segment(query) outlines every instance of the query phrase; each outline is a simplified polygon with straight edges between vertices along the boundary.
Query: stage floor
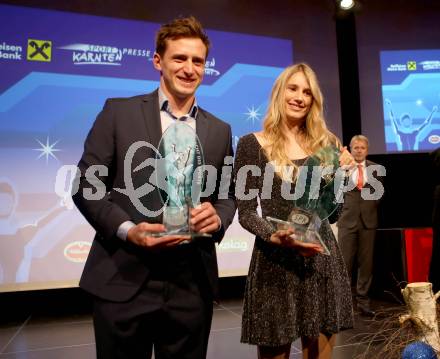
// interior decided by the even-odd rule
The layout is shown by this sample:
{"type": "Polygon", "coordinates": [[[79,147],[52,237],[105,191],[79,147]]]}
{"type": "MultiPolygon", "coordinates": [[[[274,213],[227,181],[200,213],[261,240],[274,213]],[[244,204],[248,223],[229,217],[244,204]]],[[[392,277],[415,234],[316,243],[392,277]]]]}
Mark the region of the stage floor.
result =
{"type": "MultiPolygon", "coordinates": [[[[69,300],[69,307],[65,311],[57,309],[53,313],[50,308],[32,313],[25,307],[12,318],[8,314],[8,308],[2,307],[0,312],[7,314],[0,316],[0,359],[12,358],[29,359],[90,359],[95,358],[95,347],[91,315],[88,309],[80,309],[75,312],[75,305],[69,300]]],[[[380,315],[373,320],[355,313],[356,319],[355,328],[338,334],[334,351],[333,359],[369,358],[384,357],[373,354],[383,346],[380,333],[384,323],[404,311],[404,307],[394,302],[374,301],[373,306],[380,315]],[[377,336],[376,341],[371,342],[373,335],[377,336]],[[367,352],[367,346],[373,351],[367,352]]],[[[209,344],[208,359],[257,359],[255,347],[240,343],[242,304],[242,298],[228,298],[215,305],[213,321],[209,344]]],[[[301,345],[299,340],[292,344],[291,358],[301,359],[301,345]]],[[[385,332],[386,336],[392,333],[385,332]]]]}

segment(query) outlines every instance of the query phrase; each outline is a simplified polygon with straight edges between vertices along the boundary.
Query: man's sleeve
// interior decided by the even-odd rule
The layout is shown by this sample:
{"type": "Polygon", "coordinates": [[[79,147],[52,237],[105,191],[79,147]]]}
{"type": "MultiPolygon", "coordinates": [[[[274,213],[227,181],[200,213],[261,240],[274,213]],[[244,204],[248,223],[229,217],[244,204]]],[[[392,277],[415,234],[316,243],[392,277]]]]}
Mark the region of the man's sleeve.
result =
{"type": "MultiPolygon", "coordinates": [[[[120,207],[111,201],[110,190],[111,192],[115,167],[116,138],[114,121],[115,121],[111,100],[107,100],[103,109],[99,114],[85,141],[83,154],[78,165],[80,173],[76,178],[78,190],[72,197],[74,202],[80,211],[95,230],[105,238],[109,238],[115,236],[120,225],[125,222],[130,220],[130,216],[120,207]]],[[[75,184],[72,188],[77,188],[75,184]]]]}

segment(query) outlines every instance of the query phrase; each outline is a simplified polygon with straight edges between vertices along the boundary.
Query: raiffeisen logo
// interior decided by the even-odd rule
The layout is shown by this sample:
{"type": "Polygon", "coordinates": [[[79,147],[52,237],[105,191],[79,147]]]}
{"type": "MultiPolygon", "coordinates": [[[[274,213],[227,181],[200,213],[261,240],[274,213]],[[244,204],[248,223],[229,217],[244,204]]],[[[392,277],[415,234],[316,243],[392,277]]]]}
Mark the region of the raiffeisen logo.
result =
{"type": "Polygon", "coordinates": [[[407,71],[407,64],[390,64],[387,68],[386,72],[394,72],[407,71]]]}
{"type": "Polygon", "coordinates": [[[72,60],[74,65],[101,65],[120,66],[123,56],[122,51],[116,47],[86,44],[73,44],[69,45],[60,47],[60,49],[72,51],[72,60]]]}
{"type": "Polygon", "coordinates": [[[22,60],[22,54],[23,50],[21,46],[8,44],[4,42],[0,42],[0,60],[22,60]]]}
{"type": "Polygon", "coordinates": [[[408,71],[416,71],[417,69],[417,65],[416,61],[407,61],[407,67],[408,71]]]}
{"type": "Polygon", "coordinates": [[[27,56],[27,60],[30,61],[47,62],[51,62],[52,54],[52,41],[46,40],[28,39],[27,56]]]}
{"type": "Polygon", "coordinates": [[[207,60],[205,64],[205,75],[212,76],[219,76],[220,74],[220,72],[214,68],[215,66],[215,58],[214,59],[213,57],[211,61],[207,60]]]}

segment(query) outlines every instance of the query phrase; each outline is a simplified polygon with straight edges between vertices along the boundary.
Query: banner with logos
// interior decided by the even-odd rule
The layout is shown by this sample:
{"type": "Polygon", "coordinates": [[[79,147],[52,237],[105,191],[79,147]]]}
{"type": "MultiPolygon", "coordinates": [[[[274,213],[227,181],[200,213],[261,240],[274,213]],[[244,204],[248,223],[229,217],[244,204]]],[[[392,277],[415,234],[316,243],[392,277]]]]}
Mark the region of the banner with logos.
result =
{"type": "MultiPolygon", "coordinates": [[[[154,35],[161,24],[4,5],[0,5],[0,20],[2,27],[0,38],[0,200],[0,291],[73,286],[77,284],[94,235],[93,230],[72,204],[59,169],[65,165],[76,165],[82,153],[84,140],[106,99],[110,97],[127,97],[150,92],[158,87],[159,75],[152,65],[154,50],[154,35]]],[[[208,34],[213,45],[207,60],[204,82],[197,92],[197,101],[201,106],[232,125],[235,146],[240,136],[260,129],[273,83],[284,67],[292,63],[293,50],[291,40],[208,30],[208,34]]],[[[246,275],[254,239],[235,222],[218,248],[220,276],[246,275]]]]}
{"type": "Polygon", "coordinates": [[[440,50],[406,50],[404,51],[384,51],[380,53],[382,85],[383,106],[386,148],[387,152],[400,151],[410,152],[415,151],[431,151],[440,146],[440,50]]]}

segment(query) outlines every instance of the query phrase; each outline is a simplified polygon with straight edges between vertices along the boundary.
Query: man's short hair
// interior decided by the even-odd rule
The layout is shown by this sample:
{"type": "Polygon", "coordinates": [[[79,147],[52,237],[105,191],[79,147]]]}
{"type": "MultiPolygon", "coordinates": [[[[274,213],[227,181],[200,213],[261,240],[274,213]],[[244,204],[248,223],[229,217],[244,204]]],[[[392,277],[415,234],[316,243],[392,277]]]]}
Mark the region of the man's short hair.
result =
{"type": "Polygon", "coordinates": [[[201,24],[195,17],[191,16],[189,17],[181,17],[177,18],[166,24],[162,25],[156,34],[156,51],[161,57],[165,52],[167,44],[166,40],[177,40],[183,38],[200,38],[206,47],[206,55],[207,57],[210,47],[210,41],[201,24]]]}
{"type": "Polygon", "coordinates": [[[367,137],[363,135],[356,135],[354,136],[353,136],[350,142],[350,147],[352,147],[354,141],[362,141],[366,143],[367,147],[369,147],[369,141],[367,137]]]}

